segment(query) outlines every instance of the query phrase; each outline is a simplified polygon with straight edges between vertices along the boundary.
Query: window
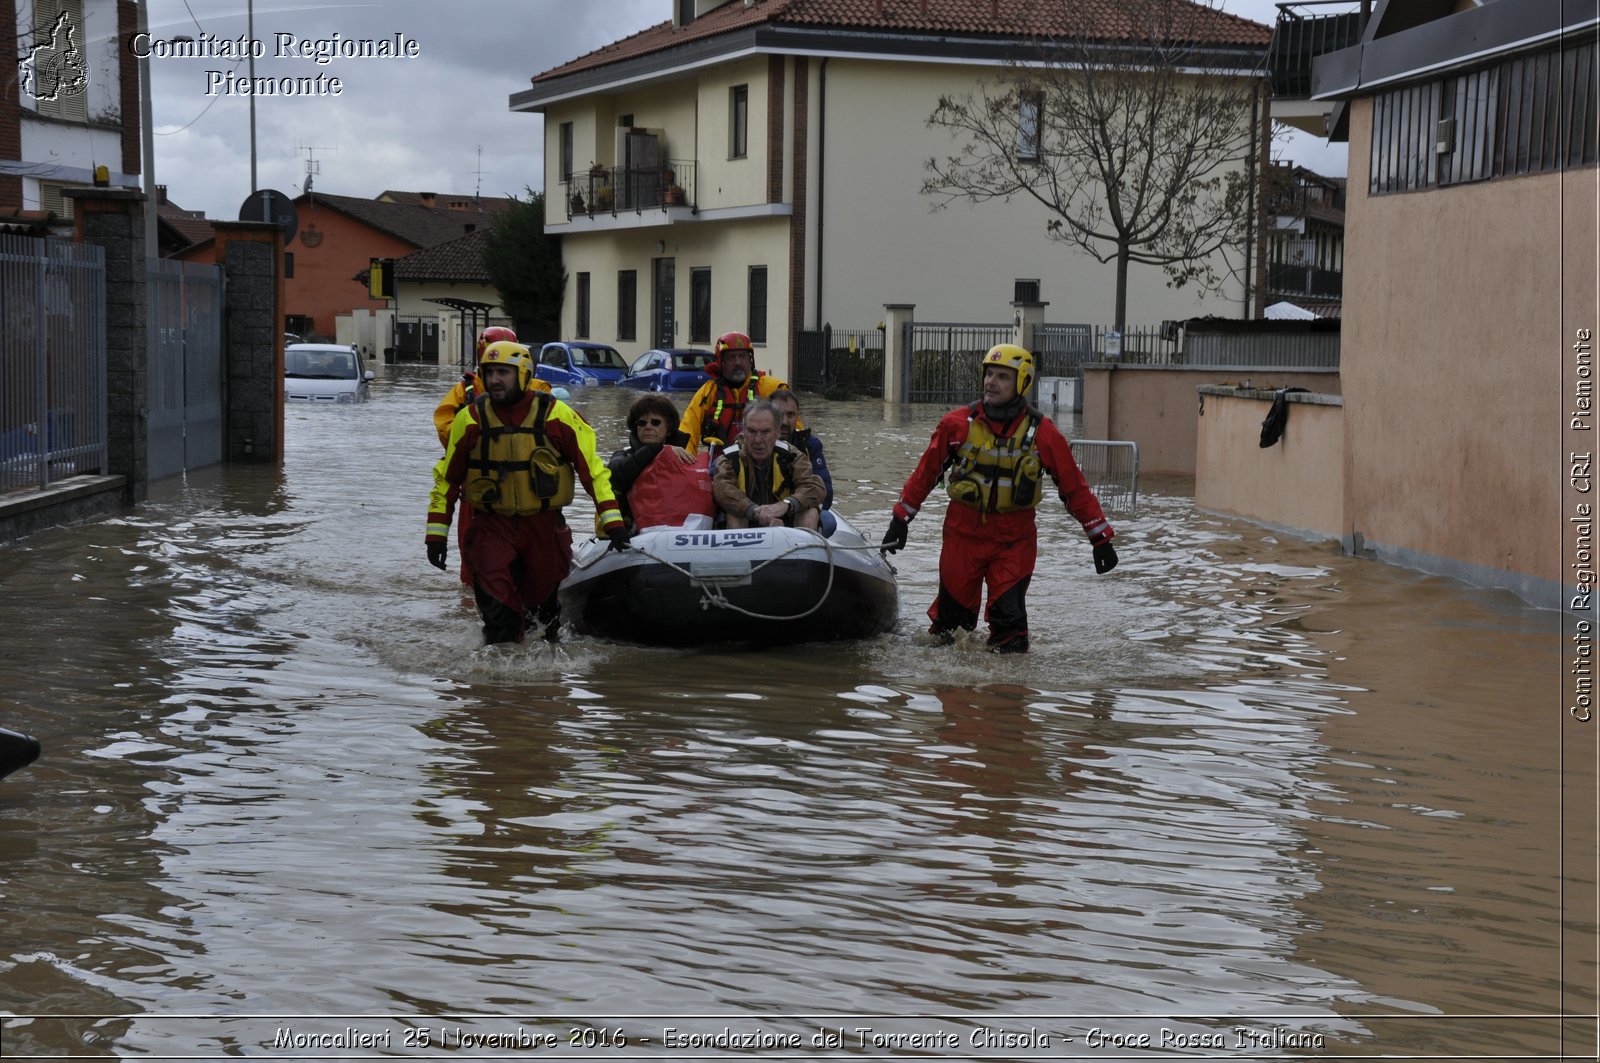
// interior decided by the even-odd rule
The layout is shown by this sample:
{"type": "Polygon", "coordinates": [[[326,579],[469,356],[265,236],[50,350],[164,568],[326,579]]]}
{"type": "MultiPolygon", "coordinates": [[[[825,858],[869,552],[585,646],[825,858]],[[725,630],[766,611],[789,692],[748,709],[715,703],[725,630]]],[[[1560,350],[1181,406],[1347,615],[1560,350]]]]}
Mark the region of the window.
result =
{"type": "Polygon", "coordinates": [[[34,0],[32,44],[42,46],[31,64],[33,82],[27,92],[35,100],[38,114],[80,122],[87,122],[87,72],[83,50],[89,44],[85,30],[83,0],[34,0]]]}
{"type": "Polygon", "coordinates": [[[590,333],[590,313],[591,275],[587,272],[577,273],[575,336],[579,338],[587,338],[590,333]]]}
{"type": "Polygon", "coordinates": [[[734,86],[730,91],[730,158],[743,158],[747,156],[748,146],[748,85],[734,86]]]}
{"type": "Polygon", "coordinates": [[[690,318],[690,335],[689,339],[691,343],[709,343],[711,339],[711,270],[707,268],[696,268],[691,270],[690,299],[691,303],[690,318]]]}
{"type": "Polygon", "coordinates": [[[618,341],[636,341],[637,293],[637,272],[633,270],[623,270],[618,272],[618,291],[617,336],[618,341]]]}
{"type": "Polygon", "coordinates": [[[748,288],[747,333],[753,343],[765,343],[767,338],[767,266],[752,266],[749,271],[748,288]]]}
{"type": "Polygon", "coordinates": [[[1043,98],[1041,93],[1034,91],[1025,91],[1019,96],[1017,138],[1017,154],[1019,161],[1038,161],[1040,156],[1041,138],[1041,121],[1043,98]]]}
{"type": "Polygon", "coordinates": [[[574,143],[574,124],[570,122],[563,122],[559,128],[559,179],[563,182],[570,182],[573,171],[574,143]]]}

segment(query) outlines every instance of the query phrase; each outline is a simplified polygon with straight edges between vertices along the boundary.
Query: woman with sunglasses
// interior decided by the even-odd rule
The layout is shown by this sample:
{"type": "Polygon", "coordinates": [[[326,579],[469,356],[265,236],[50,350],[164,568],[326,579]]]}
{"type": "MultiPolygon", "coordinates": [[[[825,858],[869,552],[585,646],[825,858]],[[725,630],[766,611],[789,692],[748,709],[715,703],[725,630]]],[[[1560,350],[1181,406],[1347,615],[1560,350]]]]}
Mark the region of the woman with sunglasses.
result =
{"type": "Polygon", "coordinates": [[[710,486],[709,454],[691,455],[685,448],[689,438],[679,428],[679,414],[670,399],[656,393],[641,396],[628,410],[629,444],[615,453],[608,462],[613,489],[621,504],[623,516],[629,527],[639,529],[662,525],[683,525],[692,513],[710,517],[714,512],[710,486]]]}

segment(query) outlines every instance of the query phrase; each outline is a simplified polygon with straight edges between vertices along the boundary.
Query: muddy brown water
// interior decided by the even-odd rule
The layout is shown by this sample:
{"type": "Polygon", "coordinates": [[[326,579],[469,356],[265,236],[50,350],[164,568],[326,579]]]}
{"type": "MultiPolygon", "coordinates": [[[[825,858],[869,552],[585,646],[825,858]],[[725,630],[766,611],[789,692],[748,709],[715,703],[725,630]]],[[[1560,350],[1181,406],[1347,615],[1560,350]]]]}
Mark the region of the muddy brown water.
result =
{"type": "MultiPolygon", "coordinates": [[[[470,599],[422,555],[434,403],[449,381],[430,368],[385,367],[366,406],[289,410],[282,468],[221,468],[163,482],[128,516],[0,546],[0,724],[40,736],[44,758],[0,784],[0,1052],[124,1056],[538,1054],[585,1058],[773,1053],[1089,1059],[1190,1053],[1234,1060],[1334,1054],[1425,1056],[1591,1054],[1594,1004],[1594,733],[1573,731],[1561,707],[1562,639],[1554,613],[1196,511],[1184,482],[1145,482],[1137,514],[1117,518],[1121,567],[1096,578],[1080,529],[1053,502],[1042,515],[1041,563],[1030,596],[1034,653],[996,659],[974,642],[936,648],[919,634],[936,580],[938,507],[929,508],[900,557],[901,629],[871,641],[760,652],[666,651],[571,637],[561,645],[481,649],[470,599]]],[[[827,443],[841,509],[876,536],[940,409],[808,399],[806,411],[827,443]]],[[[579,395],[607,450],[619,443],[626,393],[579,395]]]]}

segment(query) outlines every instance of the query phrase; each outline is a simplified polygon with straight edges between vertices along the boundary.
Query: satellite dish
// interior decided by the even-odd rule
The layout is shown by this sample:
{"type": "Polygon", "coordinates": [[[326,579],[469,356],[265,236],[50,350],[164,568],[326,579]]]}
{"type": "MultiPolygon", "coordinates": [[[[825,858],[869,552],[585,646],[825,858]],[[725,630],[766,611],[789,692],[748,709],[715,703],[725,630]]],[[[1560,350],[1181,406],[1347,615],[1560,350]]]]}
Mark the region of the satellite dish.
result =
{"type": "Polygon", "coordinates": [[[239,221],[275,222],[285,230],[284,244],[291,242],[296,234],[298,225],[298,214],[290,197],[280,191],[262,189],[246,197],[239,210],[239,221]]]}

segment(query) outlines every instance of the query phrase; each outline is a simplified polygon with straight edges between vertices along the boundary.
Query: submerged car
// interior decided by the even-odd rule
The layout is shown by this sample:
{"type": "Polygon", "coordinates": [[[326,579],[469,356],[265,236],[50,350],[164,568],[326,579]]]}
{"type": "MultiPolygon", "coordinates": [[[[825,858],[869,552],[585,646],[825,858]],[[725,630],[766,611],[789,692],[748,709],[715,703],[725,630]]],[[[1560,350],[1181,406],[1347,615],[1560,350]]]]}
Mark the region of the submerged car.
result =
{"type": "Polygon", "coordinates": [[[351,403],[368,401],[370,395],[369,381],[376,375],[372,370],[362,370],[358,351],[350,345],[307,343],[295,343],[285,347],[284,368],[285,399],[292,402],[301,401],[316,403],[351,403]]]}
{"type": "Polygon", "coordinates": [[[651,349],[638,357],[620,382],[621,386],[653,391],[695,391],[708,380],[705,368],[715,357],[713,351],[693,348],[651,349]]]}
{"type": "Polygon", "coordinates": [[[616,349],[605,344],[573,341],[548,343],[543,346],[539,354],[535,374],[537,378],[553,385],[572,387],[615,385],[621,381],[628,364],[616,349]]]}

